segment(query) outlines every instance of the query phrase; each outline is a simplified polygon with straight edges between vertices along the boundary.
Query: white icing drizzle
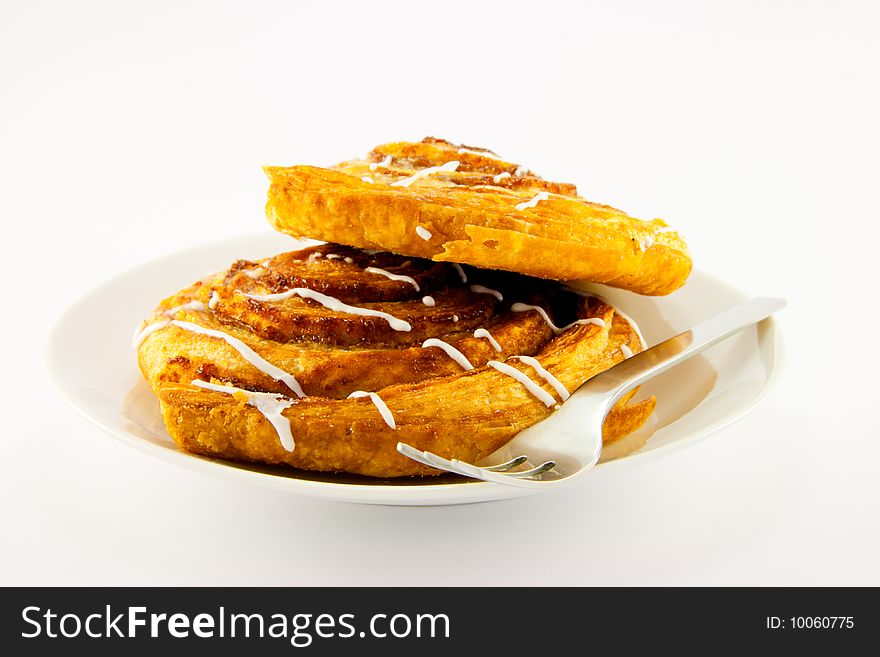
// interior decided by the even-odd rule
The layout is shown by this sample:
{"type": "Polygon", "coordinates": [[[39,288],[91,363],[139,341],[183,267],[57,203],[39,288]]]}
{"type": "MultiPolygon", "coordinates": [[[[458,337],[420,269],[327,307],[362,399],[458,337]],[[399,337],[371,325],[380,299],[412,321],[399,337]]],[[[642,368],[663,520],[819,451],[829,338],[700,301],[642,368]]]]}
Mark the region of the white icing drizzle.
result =
{"type": "Polygon", "coordinates": [[[455,314],[452,316],[453,322],[457,323],[459,320],[459,316],[455,314]]]}
{"type": "Polygon", "coordinates": [[[255,279],[262,275],[265,271],[265,269],[261,267],[258,267],[253,269],[247,269],[241,270],[241,273],[249,277],[250,278],[255,279]]]}
{"type": "Polygon", "coordinates": [[[523,210],[535,207],[540,201],[544,201],[549,198],[549,194],[545,191],[541,191],[536,194],[533,198],[528,201],[520,203],[515,205],[515,209],[519,210],[523,210]]]}
{"type": "Polygon", "coordinates": [[[172,324],[178,327],[191,332],[217,338],[223,340],[239,353],[244,359],[256,368],[274,379],[284,383],[299,397],[304,397],[305,395],[299,383],[293,375],[281,369],[264,359],[251,348],[239,339],[221,331],[206,328],[190,322],[176,320],[172,320],[172,324]]]}
{"type": "Polygon", "coordinates": [[[384,421],[391,429],[396,430],[396,423],[392,413],[385,403],[378,394],[372,392],[358,391],[354,391],[347,397],[351,399],[356,398],[369,397],[378,410],[384,421]]]}
{"type": "Polygon", "coordinates": [[[422,178],[426,177],[435,173],[456,171],[461,162],[454,160],[439,166],[428,167],[420,170],[411,176],[391,183],[391,186],[409,187],[413,183],[422,178]]]}
{"type": "Polygon", "coordinates": [[[362,181],[367,183],[374,184],[375,180],[371,177],[367,175],[361,177],[362,181]]]}
{"type": "Polygon", "coordinates": [[[490,344],[497,352],[501,352],[502,348],[495,338],[489,333],[489,331],[483,328],[479,328],[473,334],[474,338],[486,338],[490,344]]]}
{"type": "Polygon", "coordinates": [[[448,343],[436,338],[429,338],[422,343],[422,348],[437,347],[444,351],[444,352],[465,370],[474,370],[473,364],[469,361],[465,355],[453,346],[448,343]]]}
{"type": "Polygon", "coordinates": [[[557,392],[564,403],[571,395],[567,388],[559,380],[543,367],[538,360],[530,356],[519,355],[513,357],[530,366],[536,371],[536,373],[549,383],[557,392]]]}
{"type": "Polygon", "coordinates": [[[493,182],[498,183],[503,179],[511,177],[511,174],[508,172],[502,172],[502,173],[494,175],[493,178],[493,182]]]}
{"type": "Polygon", "coordinates": [[[320,252],[312,252],[307,259],[307,262],[313,262],[323,257],[323,254],[320,252]]]}
{"type": "Polygon", "coordinates": [[[192,385],[202,388],[232,395],[239,393],[245,396],[247,403],[257,409],[272,425],[276,431],[282,446],[286,451],[291,452],[295,450],[295,442],[292,436],[289,420],[283,416],[282,411],[293,405],[294,401],[276,393],[253,392],[230,386],[219,385],[199,380],[193,380],[192,385]]]}
{"type": "Polygon", "coordinates": [[[392,160],[392,155],[387,155],[383,160],[378,163],[371,163],[369,166],[370,171],[375,171],[378,167],[382,166],[383,167],[387,167],[391,164],[392,160]]]}
{"type": "Polygon", "coordinates": [[[497,361],[488,361],[487,365],[506,375],[515,379],[520,383],[533,395],[548,407],[553,406],[556,402],[552,395],[545,391],[521,371],[507,364],[497,361]]]}
{"type": "Polygon", "coordinates": [[[589,324],[594,324],[604,328],[606,325],[602,319],[598,318],[579,319],[562,327],[557,327],[552,321],[545,310],[539,306],[517,302],[510,307],[513,312],[522,312],[530,310],[534,310],[538,312],[553,331],[557,335],[571,327],[576,325],[589,324]]]}
{"type": "Polygon", "coordinates": [[[623,354],[625,358],[629,358],[633,356],[634,355],[631,349],[625,344],[621,344],[620,349],[623,354]]]}
{"type": "Polygon", "coordinates": [[[215,291],[212,291],[212,293],[208,303],[208,308],[213,311],[217,306],[220,300],[219,294],[215,291]]]}
{"type": "Polygon", "coordinates": [[[132,348],[137,349],[146,338],[152,333],[168,326],[172,322],[169,320],[163,320],[150,324],[149,324],[142,328],[138,327],[132,339],[132,348]]]}
{"type": "Polygon", "coordinates": [[[345,257],[344,260],[344,262],[348,264],[352,264],[354,262],[352,258],[350,257],[345,257]]]}
{"type": "Polygon", "coordinates": [[[179,311],[205,311],[207,307],[200,301],[195,300],[173,307],[163,312],[163,314],[170,317],[174,315],[179,311]]]}
{"type": "Polygon", "coordinates": [[[480,285],[475,284],[470,286],[470,290],[476,293],[489,294],[493,296],[499,300],[499,301],[503,301],[503,297],[502,293],[496,290],[480,285]]]}
{"type": "Polygon", "coordinates": [[[342,258],[342,256],[338,254],[332,253],[325,255],[326,260],[327,259],[338,259],[342,258]]]}
{"type": "Polygon", "coordinates": [[[293,288],[284,292],[273,294],[250,294],[237,290],[240,293],[249,298],[259,301],[269,302],[289,299],[294,296],[298,296],[316,301],[330,310],[360,316],[380,317],[386,321],[393,330],[410,332],[412,328],[409,323],[384,312],[348,305],[335,298],[308,288],[293,288]]]}
{"type": "Polygon", "coordinates": [[[460,154],[469,154],[479,156],[490,159],[494,160],[503,161],[503,159],[496,155],[488,152],[479,151],[467,149],[462,147],[456,151],[460,154]]]}
{"type": "Polygon", "coordinates": [[[414,278],[404,275],[398,275],[376,267],[369,267],[365,268],[366,272],[378,274],[386,277],[394,281],[406,282],[412,285],[416,291],[420,291],[420,287],[414,278]]]}
{"type": "Polygon", "coordinates": [[[463,283],[467,283],[468,279],[466,274],[460,264],[456,263],[451,263],[456,270],[460,277],[463,283]]]}
{"type": "MultiPolygon", "coordinates": [[[[132,348],[137,349],[147,336],[171,324],[170,320],[161,320],[142,327],[138,326],[132,339],[132,348]]],[[[172,317],[179,311],[205,311],[206,307],[201,301],[193,300],[166,310],[161,314],[167,317],[172,317]]]]}
{"type": "Polygon", "coordinates": [[[425,228],[419,225],[415,226],[415,231],[419,237],[426,241],[430,240],[432,236],[431,232],[425,228]]]}
{"type": "Polygon", "coordinates": [[[427,306],[434,306],[437,304],[436,303],[435,299],[431,296],[424,296],[422,299],[422,303],[427,306]]]}
{"type": "Polygon", "coordinates": [[[519,166],[518,166],[514,173],[515,176],[522,176],[527,174],[531,171],[529,169],[521,165],[519,166]]]}
{"type": "Polygon", "coordinates": [[[604,303],[610,306],[614,309],[615,313],[619,315],[629,323],[638,337],[643,350],[647,349],[647,342],[644,337],[635,321],[628,315],[602,297],[596,294],[569,286],[563,288],[582,297],[595,298],[604,303]]]}

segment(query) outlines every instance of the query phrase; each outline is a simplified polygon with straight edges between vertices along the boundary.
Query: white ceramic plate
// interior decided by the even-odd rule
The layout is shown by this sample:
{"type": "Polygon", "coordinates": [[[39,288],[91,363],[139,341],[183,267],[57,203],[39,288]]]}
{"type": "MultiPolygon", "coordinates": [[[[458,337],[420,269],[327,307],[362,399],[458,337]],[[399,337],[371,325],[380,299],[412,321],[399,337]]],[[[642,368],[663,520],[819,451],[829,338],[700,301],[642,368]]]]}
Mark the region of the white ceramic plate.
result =
{"type": "MultiPolygon", "coordinates": [[[[83,415],[126,443],[174,463],[219,476],[233,478],[283,491],[332,500],[374,504],[423,505],[457,504],[502,499],[541,492],[482,482],[464,482],[456,478],[397,481],[310,473],[283,467],[262,467],[201,457],[178,450],[164,429],[156,400],[140,374],[130,342],[134,329],[164,297],[209,272],[221,270],[238,258],[258,259],[301,246],[287,236],[269,233],[214,243],[163,258],[131,270],[101,285],[71,306],[59,320],[49,341],[49,368],[63,394],[83,415]]],[[[584,476],[593,476],[685,446],[743,416],[766,394],[778,371],[780,345],[775,322],[771,319],[724,342],[644,385],[640,396],[655,394],[658,408],[646,427],[624,440],[646,444],[634,454],[612,461],[611,445],[600,464],[584,476]]],[[[596,285],[595,290],[638,322],[650,345],[691,326],[746,298],[742,293],[704,273],[695,270],[684,288],[667,297],[650,298],[596,285]]]]}

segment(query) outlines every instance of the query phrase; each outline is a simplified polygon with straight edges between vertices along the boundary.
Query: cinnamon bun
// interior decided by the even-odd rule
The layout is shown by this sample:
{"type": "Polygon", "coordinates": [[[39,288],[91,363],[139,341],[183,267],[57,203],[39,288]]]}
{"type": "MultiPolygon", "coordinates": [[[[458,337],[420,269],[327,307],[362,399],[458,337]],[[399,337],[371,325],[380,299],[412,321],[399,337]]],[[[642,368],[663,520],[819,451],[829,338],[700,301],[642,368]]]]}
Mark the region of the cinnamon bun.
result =
{"type": "MultiPolygon", "coordinates": [[[[568,290],[565,286],[524,276],[330,244],[326,244],[255,261],[239,260],[227,270],[197,282],[165,300],[137,330],[134,341],[141,370],[158,397],[168,432],[182,449],[207,456],[381,477],[437,474],[395,451],[399,440],[447,457],[477,462],[525,428],[549,415],[585,380],[644,347],[636,326],[604,301],[568,290]]],[[[631,404],[628,396],[608,415],[604,441],[611,443],[640,426],[653,411],[654,398],[631,404]]]]}
{"type": "Polygon", "coordinates": [[[485,149],[454,144],[429,137],[421,142],[391,143],[376,147],[365,159],[348,161],[330,168],[309,166],[265,167],[270,181],[266,214],[275,228],[285,233],[407,255],[522,273],[552,280],[590,280],[650,295],[668,294],[683,285],[693,266],[684,240],[662,220],[641,221],[611,207],[587,201],[578,195],[574,185],[547,181],[485,149]]]}

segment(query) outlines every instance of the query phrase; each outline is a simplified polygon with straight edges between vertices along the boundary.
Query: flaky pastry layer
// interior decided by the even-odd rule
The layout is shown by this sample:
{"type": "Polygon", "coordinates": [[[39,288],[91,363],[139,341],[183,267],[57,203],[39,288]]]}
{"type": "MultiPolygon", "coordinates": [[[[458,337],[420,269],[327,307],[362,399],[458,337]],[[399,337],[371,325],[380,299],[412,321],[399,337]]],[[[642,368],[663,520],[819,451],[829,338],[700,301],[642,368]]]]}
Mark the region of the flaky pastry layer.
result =
{"type": "Polygon", "coordinates": [[[270,180],[266,215],[277,230],[299,237],[305,236],[360,247],[508,271],[561,281],[584,280],[602,283],[649,295],[665,295],[682,286],[693,266],[683,238],[661,220],[642,221],[613,208],[587,201],[576,194],[574,185],[546,181],[514,163],[508,162],[483,149],[458,145],[430,138],[417,143],[404,142],[379,145],[363,160],[348,161],[331,168],[309,166],[265,167],[270,180]]]}

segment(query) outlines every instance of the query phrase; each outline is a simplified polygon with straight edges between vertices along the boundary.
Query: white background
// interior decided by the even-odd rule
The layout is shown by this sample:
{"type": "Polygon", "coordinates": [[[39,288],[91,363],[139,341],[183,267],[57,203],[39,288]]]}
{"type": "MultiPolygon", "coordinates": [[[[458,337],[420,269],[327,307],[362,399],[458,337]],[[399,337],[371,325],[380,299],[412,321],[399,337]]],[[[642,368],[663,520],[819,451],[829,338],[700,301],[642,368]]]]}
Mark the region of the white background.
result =
{"type": "Polygon", "coordinates": [[[0,5],[0,211],[3,224],[2,456],[0,465],[0,584],[502,585],[511,584],[880,584],[880,433],[877,429],[876,354],[880,77],[880,4],[873,2],[458,3],[435,3],[84,3],[4,2],[0,5]],[[250,488],[179,469],[128,448],[92,426],[62,401],[43,366],[46,335],[61,310],[94,285],[140,262],[216,239],[265,230],[263,164],[328,163],[363,154],[374,144],[428,135],[489,147],[551,178],[577,182],[583,195],[645,218],[664,217],[687,236],[697,266],[754,295],[785,296],[791,304],[780,316],[789,355],[785,374],[767,402],[740,423],[685,451],[545,496],[498,503],[446,508],[381,508],[321,502],[250,488]]]}

